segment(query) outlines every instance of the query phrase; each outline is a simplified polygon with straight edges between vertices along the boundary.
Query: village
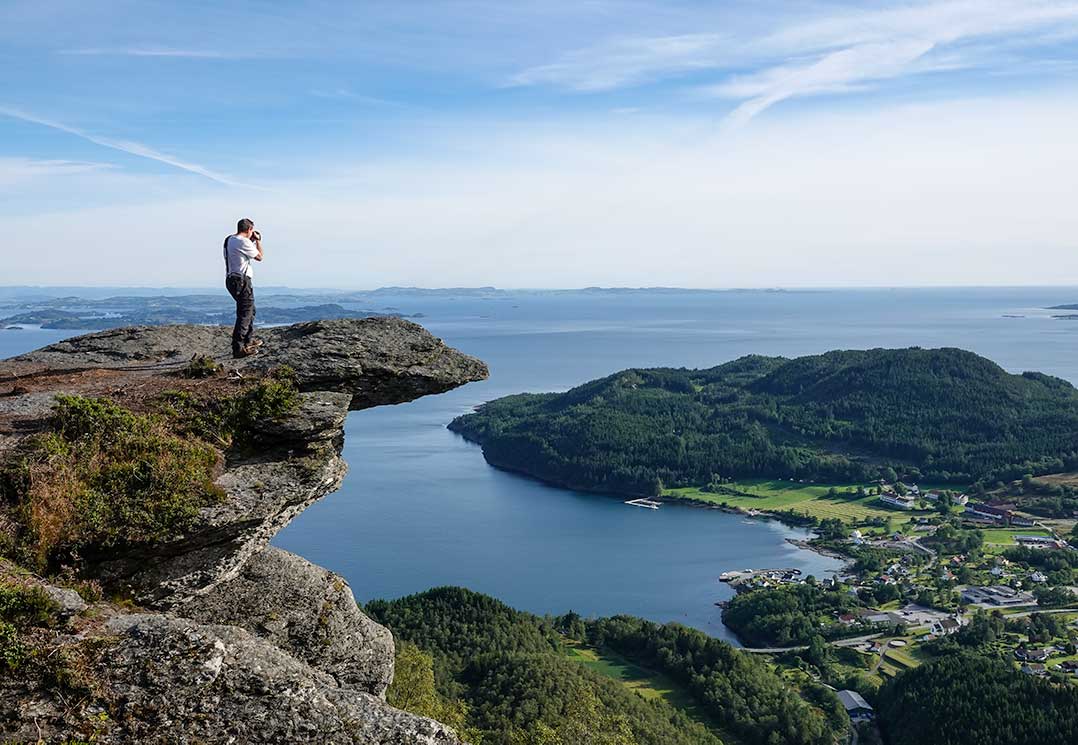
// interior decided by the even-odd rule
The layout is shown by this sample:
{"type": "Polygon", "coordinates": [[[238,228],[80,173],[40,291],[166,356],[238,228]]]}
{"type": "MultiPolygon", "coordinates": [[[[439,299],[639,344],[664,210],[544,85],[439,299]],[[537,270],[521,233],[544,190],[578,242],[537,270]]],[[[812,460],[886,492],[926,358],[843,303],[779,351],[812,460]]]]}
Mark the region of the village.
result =
{"type": "Polygon", "coordinates": [[[787,644],[777,639],[745,645],[747,651],[767,654],[792,682],[802,677],[832,686],[853,721],[866,723],[875,715],[864,694],[906,669],[914,668],[940,654],[963,647],[1005,659],[1021,672],[1078,687],[1078,551],[1073,544],[1074,521],[1046,521],[999,500],[975,499],[966,494],[901,482],[883,483],[857,489],[862,503],[891,512],[886,519],[877,514],[849,522],[831,518],[816,521],[816,537],[800,545],[848,560],[843,570],[830,577],[805,576],[792,569],[749,569],[724,572],[719,579],[735,589],[736,599],[720,603],[727,609],[738,607],[742,595],[783,588],[801,588],[799,598],[811,590],[812,603],[801,602],[791,614],[810,624],[831,649],[822,656],[809,639],[787,644]]]}

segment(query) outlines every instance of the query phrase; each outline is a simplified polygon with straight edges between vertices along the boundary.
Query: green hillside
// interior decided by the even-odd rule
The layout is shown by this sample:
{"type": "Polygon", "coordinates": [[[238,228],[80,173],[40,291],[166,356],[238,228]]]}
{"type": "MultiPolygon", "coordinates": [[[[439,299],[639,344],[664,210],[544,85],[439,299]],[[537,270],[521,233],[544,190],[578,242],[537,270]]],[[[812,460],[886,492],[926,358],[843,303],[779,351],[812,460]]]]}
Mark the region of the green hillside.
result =
{"type": "Polygon", "coordinates": [[[904,673],[887,683],[879,692],[879,720],[892,745],[1040,745],[1044,743],[1072,743],[1078,741],[1078,690],[1069,685],[1058,685],[1018,672],[1008,662],[965,654],[954,654],[904,673]]]}
{"type": "MultiPolygon", "coordinates": [[[[538,743],[633,745],[721,745],[721,738],[703,719],[735,735],[739,743],[770,743],[776,730],[783,733],[781,741],[793,745],[829,745],[846,722],[799,697],[762,661],[695,630],[675,625],[663,626],[628,617],[584,621],[573,614],[549,620],[515,610],[490,597],[460,588],[438,588],[394,601],[373,601],[364,607],[372,617],[391,628],[397,641],[417,647],[432,658],[438,703],[425,710],[463,712],[464,728],[487,745],[528,745],[538,743]],[[581,661],[579,643],[610,651],[627,663],[645,666],[679,690],[651,695],[581,661]]],[[[399,704],[432,698],[399,688],[399,680],[389,692],[389,702],[399,704]]]]}
{"type": "Polygon", "coordinates": [[[852,483],[890,473],[946,484],[1016,478],[1026,473],[1050,473],[1078,466],[1078,391],[1066,381],[1038,373],[1009,374],[993,362],[963,350],[910,348],[842,351],[792,359],[751,355],[711,369],[631,369],[588,383],[561,394],[522,394],[495,400],[451,422],[450,429],[481,445],[489,463],[573,488],[621,494],[657,494],[662,487],[704,486],[722,479],[760,477],[852,483]]]}

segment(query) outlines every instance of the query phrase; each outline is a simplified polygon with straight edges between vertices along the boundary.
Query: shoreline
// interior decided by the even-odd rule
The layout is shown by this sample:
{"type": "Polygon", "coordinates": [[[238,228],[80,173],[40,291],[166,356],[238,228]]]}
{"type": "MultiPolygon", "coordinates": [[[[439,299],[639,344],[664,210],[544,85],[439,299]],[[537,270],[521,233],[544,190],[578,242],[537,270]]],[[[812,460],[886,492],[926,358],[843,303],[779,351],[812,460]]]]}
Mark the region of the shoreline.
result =
{"type": "Polygon", "coordinates": [[[758,510],[750,511],[742,508],[689,497],[662,495],[653,495],[633,493],[619,493],[595,489],[580,485],[561,483],[522,469],[495,462],[488,457],[481,441],[470,436],[466,433],[453,428],[451,421],[446,428],[469,443],[479,446],[485,461],[488,465],[499,470],[528,478],[550,487],[589,494],[594,494],[622,500],[645,498],[671,504],[679,504],[693,508],[717,510],[750,518],[775,520],[789,527],[800,528],[807,530],[814,530],[815,526],[807,525],[792,518],[785,513],[768,510],[758,510]]]}

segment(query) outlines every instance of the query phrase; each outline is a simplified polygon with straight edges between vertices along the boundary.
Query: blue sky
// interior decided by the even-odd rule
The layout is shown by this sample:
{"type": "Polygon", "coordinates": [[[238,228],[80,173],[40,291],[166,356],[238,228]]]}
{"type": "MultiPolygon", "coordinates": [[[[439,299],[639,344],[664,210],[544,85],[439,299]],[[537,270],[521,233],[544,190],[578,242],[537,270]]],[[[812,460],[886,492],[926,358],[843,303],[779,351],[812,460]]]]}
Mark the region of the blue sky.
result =
{"type": "Polygon", "coordinates": [[[629,0],[334,2],[87,2],[6,0],[0,4],[0,263],[0,283],[206,285],[219,283],[215,247],[239,216],[250,216],[265,230],[268,256],[258,281],[299,286],[371,287],[383,284],[541,286],[626,285],[743,286],[1078,283],[1078,1],[930,0],[907,2],[709,2],[629,0]]]}

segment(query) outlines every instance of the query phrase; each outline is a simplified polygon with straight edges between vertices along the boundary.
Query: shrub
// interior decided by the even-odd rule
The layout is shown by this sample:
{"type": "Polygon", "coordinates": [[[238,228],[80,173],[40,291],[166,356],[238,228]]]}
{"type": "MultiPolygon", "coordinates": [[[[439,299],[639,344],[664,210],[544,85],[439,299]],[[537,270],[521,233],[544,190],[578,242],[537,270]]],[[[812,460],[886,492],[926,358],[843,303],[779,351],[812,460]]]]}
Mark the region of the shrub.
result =
{"type": "Polygon", "coordinates": [[[223,449],[250,446],[260,422],[278,419],[295,409],[299,401],[299,392],[294,371],[287,367],[280,367],[236,396],[207,400],[185,391],[169,391],[163,395],[164,413],[179,430],[216,444],[223,449]]]}
{"type": "Polygon", "coordinates": [[[169,431],[161,417],[135,414],[106,399],[60,395],[52,420],[52,431],[33,437],[21,457],[0,476],[0,493],[13,508],[20,529],[14,550],[20,562],[42,571],[61,554],[128,544],[160,541],[180,531],[194,519],[200,508],[220,499],[221,492],[211,483],[220,457],[216,450],[204,442],[169,431]]]}
{"type": "Polygon", "coordinates": [[[28,651],[20,639],[14,625],[0,621],[0,670],[11,671],[18,669],[26,659],[28,651]]]}
{"type": "Polygon", "coordinates": [[[195,355],[188,364],[180,373],[185,377],[195,379],[202,379],[212,377],[218,373],[222,368],[220,364],[210,357],[205,355],[195,355]]]}
{"type": "Polygon", "coordinates": [[[42,626],[49,625],[57,608],[56,604],[42,588],[37,586],[25,586],[5,583],[0,585],[0,621],[19,625],[42,626]]]}

